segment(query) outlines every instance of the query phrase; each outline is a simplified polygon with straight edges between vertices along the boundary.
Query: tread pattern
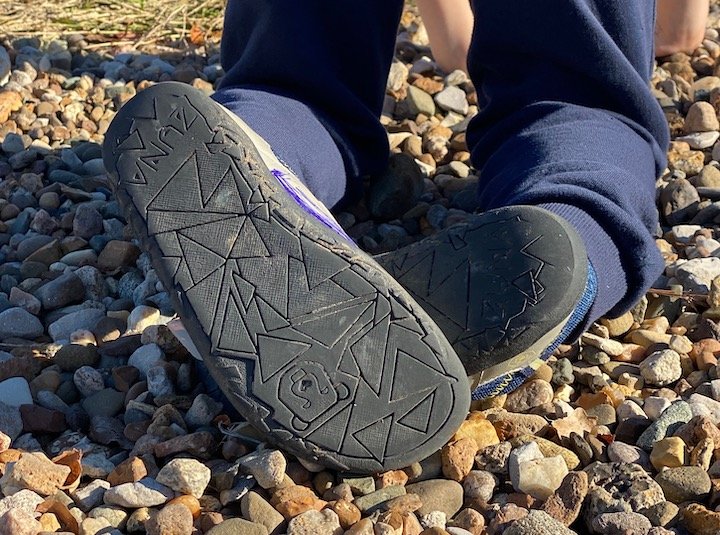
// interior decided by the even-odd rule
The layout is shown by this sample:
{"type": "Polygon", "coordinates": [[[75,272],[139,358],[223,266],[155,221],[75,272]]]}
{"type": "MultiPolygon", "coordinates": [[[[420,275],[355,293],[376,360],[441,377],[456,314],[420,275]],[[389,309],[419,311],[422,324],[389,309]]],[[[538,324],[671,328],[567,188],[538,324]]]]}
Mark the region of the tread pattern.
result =
{"type": "Polygon", "coordinates": [[[118,196],[167,288],[176,288],[179,313],[224,393],[245,417],[287,448],[306,457],[316,457],[337,468],[372,471],[405,466],[441,448],[464,418],[469,404],[469,387],[463,367],[434,324],[371,259],[307,215],[276,184],[240,127],[211,101],[178,84],[160,84],[142,92],[123,108],[106,138],[106,164],[118,177],[118,196]]]}
{"type": "Polygon", "coordinates": [[[523,352],[544,334],[566,320],[583,291],[586,275],[587,259],[578,238],[569,235],[570,229],[549,212],[531,206],[516,206],[472,216],[467,223],[455,226],[435,236],[394,252],[376,257],[381,264],[433,318],[463,360],[468,373],[472,375],[523,352]]]}

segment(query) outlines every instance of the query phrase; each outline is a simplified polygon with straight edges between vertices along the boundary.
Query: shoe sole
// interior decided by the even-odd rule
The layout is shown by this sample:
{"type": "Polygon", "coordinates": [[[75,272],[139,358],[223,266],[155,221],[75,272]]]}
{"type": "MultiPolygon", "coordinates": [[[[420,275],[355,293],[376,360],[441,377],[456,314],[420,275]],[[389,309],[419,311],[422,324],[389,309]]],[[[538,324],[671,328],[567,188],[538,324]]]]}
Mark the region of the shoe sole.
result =
{"type": "Polygon", "coordinates": [[[435,323],[372,258],[307,212],[288,194],[262,160],[241,122],[198,90],[180,83],[162,83],[144,90],[123,106],[110,126],[103,148],[105,166],[113,177],[117,197],[210,372],[234,407],[272,442],[297,455],[342,470],[372,472],[407,466],[443,447],[466,416],[471,398],[465,369],[435,323]]]}
{"type": "Polygon", "coordinates": [[[440,327],[462,361],[474,386],[526,367],[535,362],[560,334],[584,291],[587,279],[588,260],[582,240],[568,223],[549,211],[533,206],[511,206],[471,216],[469,220],[402,249],[374,257],[413,297],[440,327]]]}

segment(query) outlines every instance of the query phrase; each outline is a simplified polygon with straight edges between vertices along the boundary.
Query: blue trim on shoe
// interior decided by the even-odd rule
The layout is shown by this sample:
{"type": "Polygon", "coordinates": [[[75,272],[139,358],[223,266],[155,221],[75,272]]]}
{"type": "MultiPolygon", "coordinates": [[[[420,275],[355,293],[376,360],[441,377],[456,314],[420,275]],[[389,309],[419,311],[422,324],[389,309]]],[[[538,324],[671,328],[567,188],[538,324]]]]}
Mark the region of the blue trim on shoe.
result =
{"type": "MultiPolygon", "coordinates": [[[[583,322],[595,299],[598,285],[597,276],[592,264],[588,260],[588,274],[585,289],[569,319],[556,339],[544,351],[538,358],[544,362],[550,357],[557,347],[565,341],[579,324],[583,322]]],[[[534,367],[529,366],[504,374],[478,386],[472,393],[472,400],[478,400],[511,392],[517,388],[536,371],[534,367]]]]}

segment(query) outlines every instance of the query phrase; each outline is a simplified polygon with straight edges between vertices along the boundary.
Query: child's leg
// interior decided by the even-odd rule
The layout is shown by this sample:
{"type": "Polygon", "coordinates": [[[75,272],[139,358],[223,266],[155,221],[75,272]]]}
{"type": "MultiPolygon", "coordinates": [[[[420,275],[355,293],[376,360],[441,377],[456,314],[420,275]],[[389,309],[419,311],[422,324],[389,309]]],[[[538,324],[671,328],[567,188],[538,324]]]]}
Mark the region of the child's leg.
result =
{"type": "Polygon", "coordinates": [[[651,3],[644,0],[620,1],[574,0],[570,2],[510,2],[478,0],[474,4],[476,23],[469,58],[469,70],[479,90],[481,112],[471,124],[467,135],[474,164],[482,171],[479,195],[482,209],[518,204],[542,205],[568,220],[582,236],[599,280],[598,294],[587,320],[625,311],[650,287],[662,270],[663,263],[652,236],[659,222],[655,203],[655,177],[664,167],[668,133],[664,116],[647,87],[652,64],[654,14],[651,3]]]}
{"type": "Polygon", "coordinates": [[[345,192],[343,161],[349,178],[348,191],[351,197],[360,187],[358,177],[382,170],[386,165],[389,152],[386,133],[378,121],[382,108],[385,87],[402,7],[402,1],[374,0],[359,2],[314,0],[300,2],[276,1],[228,1],[222,47],[222,62],[226,72],[215,98],[239,115],[271,144],[328,207],[336,204],[345,192]]]}
{"type": "Polygon", "coordinates": [[[657,14],[655,26],[655,55],[660,57],[679,52],[691,53],[696,47],[700,45],[704,37],[709,9],[709,0],[657,0],[657,14]]]}

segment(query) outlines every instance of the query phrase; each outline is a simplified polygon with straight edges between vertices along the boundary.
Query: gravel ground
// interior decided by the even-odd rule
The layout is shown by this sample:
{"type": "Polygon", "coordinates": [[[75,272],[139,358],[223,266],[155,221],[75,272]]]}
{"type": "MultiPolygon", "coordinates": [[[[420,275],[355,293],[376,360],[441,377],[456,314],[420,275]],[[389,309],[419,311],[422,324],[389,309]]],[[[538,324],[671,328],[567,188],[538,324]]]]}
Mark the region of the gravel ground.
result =
{"type": "MultiPolygon", "coordinates": [[[[600,321],[574,345],[561,346],[548,364],[516,392],[477,404],[451,442],[433,457],[405,469],[364,477],[335,473],[264,445],[252,429],[232,420],[194,378],[195,362],[166,325],[173,314],[167,295],[145,255],[141,253],[109,189],[98,146],[116,110],[137,91],[158,80],[180,80],[209,92],[222,74],[216,49],[93,52],[80,34],[44,44],[32,39],[6,39],[0,52],[0,268],[0,533],[13,535],[61,532],[87,535],[112,533],[187,534],[453,534],[676,534],[711,535],[720,533],[720,241],[720,122],[720,37],[711,28],[702,47],[691,56],[680,54],[659,62],[651,84],[673,132],[669,169],[656,184],[662,223],[657,242],[667,261],[665,274],[646,298],[622,318],[600,321]]],[[[460,71],[443,76],[429,58],[425,31],[410,11],[404,15],[383,115],[393,152],[393,171],[379,188],[369,190],[367,203],[337,216],[350,235],[371,253],[391,250],[463,220],[472,209],[477,176],[469,165],[464,136],[467,119],[477,112],[475,90],[460,71]]]]}

